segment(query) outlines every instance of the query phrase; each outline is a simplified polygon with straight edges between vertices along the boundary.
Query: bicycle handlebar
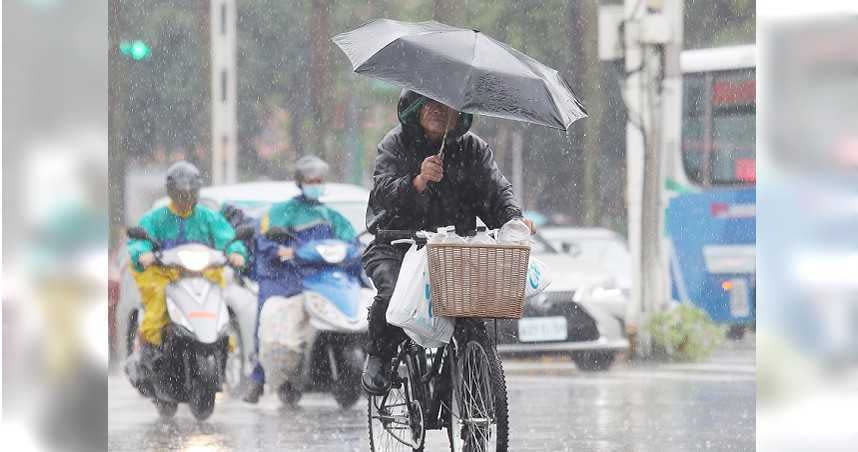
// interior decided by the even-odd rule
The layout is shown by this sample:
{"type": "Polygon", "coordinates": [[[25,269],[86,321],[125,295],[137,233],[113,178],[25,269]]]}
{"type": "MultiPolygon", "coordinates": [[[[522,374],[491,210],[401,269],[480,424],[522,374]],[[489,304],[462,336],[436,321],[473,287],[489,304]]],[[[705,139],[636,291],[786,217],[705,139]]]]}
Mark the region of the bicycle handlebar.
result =
{"type": "Polygon", "coordinates": [[[388,244],[392,241],[404,239],[418,239],[415,237],[416,231],[404,230],[378,230],[376,236],[376,240],[382,243],[386,243],[388,244]]]}

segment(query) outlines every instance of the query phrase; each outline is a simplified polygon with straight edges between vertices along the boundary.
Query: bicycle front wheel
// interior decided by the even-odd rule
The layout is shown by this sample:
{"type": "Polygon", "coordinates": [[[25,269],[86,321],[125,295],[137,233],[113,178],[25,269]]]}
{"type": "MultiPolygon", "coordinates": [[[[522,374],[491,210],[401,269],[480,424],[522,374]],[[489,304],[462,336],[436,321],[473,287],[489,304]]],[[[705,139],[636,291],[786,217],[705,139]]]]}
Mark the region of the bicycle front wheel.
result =
{"type": "Polygon", "coordinates": [[[418,401],[411,399],[410,394],[406,395],[407,387],[407,380],[398,385],[394,385],[385,396],[368,396],[368,415],[370,448],[374,452],[403,452],[422,451],[424,442],[424,434],[422,410],[418,401]]]}
{"type": "Polygon", "coordinates": [[[502,366],[495,349],[491,343],[483,325],[470,329],[467,336],[459,343],[451,393],[450,414],[447,425],[451,451],[456,452],[497,451],[506,452],[508,448],[508,410],[506,385],[502,366]]]}

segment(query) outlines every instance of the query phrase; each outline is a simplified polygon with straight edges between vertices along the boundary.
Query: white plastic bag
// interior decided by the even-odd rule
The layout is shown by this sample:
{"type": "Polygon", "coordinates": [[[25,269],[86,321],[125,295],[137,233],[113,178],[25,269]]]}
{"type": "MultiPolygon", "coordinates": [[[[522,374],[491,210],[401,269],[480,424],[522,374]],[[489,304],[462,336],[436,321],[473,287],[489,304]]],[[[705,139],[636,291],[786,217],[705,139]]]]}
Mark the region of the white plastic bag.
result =
{"type": "Polygon", "coordinates": [[[551,283],[551,279],[548,267],[541,261],[536,258],[531,256],[528,265],[527,279],[525,287],[525,297],[529,298],[543,292],[551,283]]]}
{"type": "Polygon", "coordinates": [[[389,324],[401,327],[415,342],[424,347],[438,347],[449,342],[454,329],[454,323],[452,319],[444,317],[433,316],[431,304],[431,292],[429,282],[428,267],[425,247],[418,250],[416,245],[412,245],[404,257],[402,263],[395,288],[390,300],[386,314],[386,319],[389,324]]]}
{"type": "Polygon", "coordinates": [[[507,222],[500,228],[497,239],[498,243],[528,245],[530,244],[531,231],[525,222],[518,218],[517,218],[507,222]]]}

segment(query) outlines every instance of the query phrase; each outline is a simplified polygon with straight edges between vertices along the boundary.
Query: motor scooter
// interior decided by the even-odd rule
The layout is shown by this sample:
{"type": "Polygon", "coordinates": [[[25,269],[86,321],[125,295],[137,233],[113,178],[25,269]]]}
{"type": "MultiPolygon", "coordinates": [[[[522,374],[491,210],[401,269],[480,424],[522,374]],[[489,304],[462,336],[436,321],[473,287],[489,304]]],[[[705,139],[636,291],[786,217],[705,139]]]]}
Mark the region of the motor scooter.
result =
{"type": "MultiPolygon", "coordinates": [[[[270,363],[262,362],[269,385],[276,389],[283,404],[296,405],[304,392],[330,392],[341,407],[348,408],[359,400],[361,393],[360,378],[364,357],[363,345],[368,326],[367,311],[375,294],[368,279],[363,274],[360,265],[361,251],[357,244],[334,239],[312,240],[301,240],[284,228],[272,227],[265,234],[266,238],[280,244],[291,243],[295,250],[292,261],[300,271],[303,290],[302,294],[304,310],[308,317],[311,329],[299,368],[298,381],[286,383],[268,378],[279,373],[271,367],[278,365],[277,361],[270,363]]],[[[271,343],[261,330],[260,343],[271,343]]]]}
{"type": "MultiPolygon", "coordinates": [[[[162,330],[161,356],[152,363],[140,363],[139,354],[130,356],[125,370],[133,385],[146,397],[151,398],[161,416],[167,418],[174,416],[179,403],[188,403],[192,413],[197,420],[205,420],[213,413],[215,396],[223,387],[229,348],[229,334],[230,320],[224,289],[203,277],[203,271],[212,268],[221,268],[227,266],[227,258],[224,252],[199,243],[188,243],[165,250],[141,228],[132,226],[127,232],[130,238],[150,241],[153,245],[156,265],[180,269],[181,277],[166,287],[166,304],[170,322],[162,330]]],[[[237,229],[234,241],[248,239],[255,233],[252,227],[237,229]]],[[[137,315],[141,322],[144,315],[137,315]]]]}

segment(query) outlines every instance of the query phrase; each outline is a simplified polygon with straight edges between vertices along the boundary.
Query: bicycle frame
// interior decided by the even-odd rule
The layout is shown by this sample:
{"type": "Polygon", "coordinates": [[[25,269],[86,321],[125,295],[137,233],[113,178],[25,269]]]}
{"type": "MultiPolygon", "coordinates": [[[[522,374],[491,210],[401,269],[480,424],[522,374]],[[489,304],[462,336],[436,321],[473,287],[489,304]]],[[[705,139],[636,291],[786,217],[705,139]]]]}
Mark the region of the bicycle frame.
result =
{"type": "MultiPolygon", "coordinates": [[[[455,332],[451,342],[443,347],[435,349],[428,349],[431,353],[408,338],[401,343],[397,356],[392,365],[391,386],[403,385],[406,402],[410,405],[415,399],[419,402],[422,410],[424,429],[429,430],[439,430],[446,427],[445,421],[450,414],[451,407],[446,406],[445,400],[450,400],[453,382],[452,374],[458,343],[455,332]],[[404,378],[399,375],[398,369],[403,362],[406,366],[408,378],[404,378]]],[[[457,318],[456,332],[460,332],[467,328],[480,328],[479,323],[471,319],[457,318]]],[[[389,393],[381,397],[381,406],[385,405],[389,393]]]]}

